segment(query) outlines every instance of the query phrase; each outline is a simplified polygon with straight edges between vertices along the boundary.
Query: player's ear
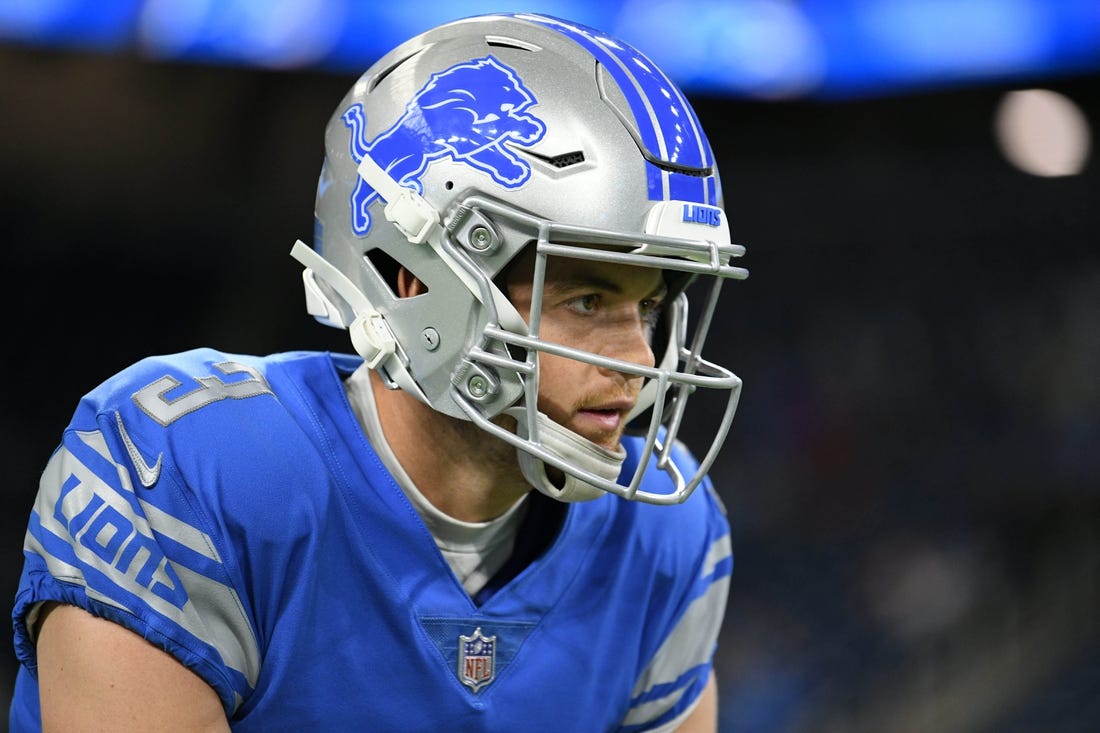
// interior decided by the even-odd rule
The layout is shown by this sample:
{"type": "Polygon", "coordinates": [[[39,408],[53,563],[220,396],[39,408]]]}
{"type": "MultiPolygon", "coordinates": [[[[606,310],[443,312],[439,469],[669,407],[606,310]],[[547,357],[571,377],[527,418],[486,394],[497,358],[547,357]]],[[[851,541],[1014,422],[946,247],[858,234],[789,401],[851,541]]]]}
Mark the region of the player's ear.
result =
{"type": "Polygon", "coordinates": [[[397,276],[397,294],[399,298],[408,298],[428,292],[427,286],[418,278],[405,268],[401,267],[398,271],[397,276]]]}

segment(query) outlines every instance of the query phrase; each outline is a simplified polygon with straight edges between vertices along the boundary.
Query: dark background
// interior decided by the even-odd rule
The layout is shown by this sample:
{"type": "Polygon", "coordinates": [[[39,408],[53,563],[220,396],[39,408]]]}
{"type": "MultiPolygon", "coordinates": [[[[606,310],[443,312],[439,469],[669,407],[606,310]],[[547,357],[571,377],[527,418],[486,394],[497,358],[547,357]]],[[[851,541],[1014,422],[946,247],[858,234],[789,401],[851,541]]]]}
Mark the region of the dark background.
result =
{"type": "MultiPolygon", "coordinates": [[[[1100,173],[1095,160],[1078,176],[1045,180],[1020,172],[1002,158],[992,137],[992,116],[1006,87],[983,85],[848,101],[769,102],[692,97],[719,157],[735,240],[748,246],[749,281],[730,286],[711,339],[713,355],[743,376],[746,387],[729,442],[713,474],[730,511],[737,562],[718,661],[725,733],[1070,733],[1100,730],[1100,173]]],[[[4,474],[0,593],[13,597],[21,564],[21,538],[39,475],[82,393],[142,356],[205,345],[254,354],[302,347],[349,350],[343,333],[317,325],[303,310],[298,264],[287,255],[295,238],[309,239],[324,123],[353,79],[339,74],[246,70],[27,48],[0,48],[0,214],[3,218],[6,313],[2,437],[4,474]]],[[[1071,96],[1094,121],[1100,119],[1100,76],[1033,81],[1071,96]]],[[[7,690],[16,666],[6,639],[0,686],[7,690]]]]}

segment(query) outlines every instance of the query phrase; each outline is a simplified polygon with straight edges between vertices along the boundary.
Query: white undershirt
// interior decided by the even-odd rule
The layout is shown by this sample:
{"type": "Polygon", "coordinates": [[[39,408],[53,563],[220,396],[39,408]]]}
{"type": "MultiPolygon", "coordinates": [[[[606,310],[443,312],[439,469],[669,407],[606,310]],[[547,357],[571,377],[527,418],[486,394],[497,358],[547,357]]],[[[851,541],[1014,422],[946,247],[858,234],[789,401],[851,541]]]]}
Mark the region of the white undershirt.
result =
{"type": "Polygon", "coordinates": [[[468,522],[456,519],[439,510],[420,492],[397,459],[384,436],[373,394],[368,370],[363,364],[344,383],[352,409],[375,451],[418,513],[433,537],[444,558],[469,595],[474,596],[502,566],[512,553],[516,536],[527,511],[526,494],[501,516],[486,522],[468,522]]]}

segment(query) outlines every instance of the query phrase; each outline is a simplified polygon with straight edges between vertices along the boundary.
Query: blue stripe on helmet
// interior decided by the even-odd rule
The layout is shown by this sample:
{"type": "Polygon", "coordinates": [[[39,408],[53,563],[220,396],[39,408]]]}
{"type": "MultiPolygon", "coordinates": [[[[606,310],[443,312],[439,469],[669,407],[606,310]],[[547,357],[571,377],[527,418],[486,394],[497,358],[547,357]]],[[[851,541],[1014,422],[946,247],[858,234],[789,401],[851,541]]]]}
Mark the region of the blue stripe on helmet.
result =
{"type": "MultiPolygon", "coordinates": [[[[643,145],[656,158],[672,164],[694,168],[709,168],[714,162],[712,151],[696,115],[678,87],[655,65],[641,53],[627,44],[592,28],[548,16],[531,14],[515,14],[518,18],[526,19],[552,29],[570,38],[589,51],[608,71],[622,90],[634,115],[643,145]]],[[[649,198],[656,200],[670,198],[716,205],[715,184],[710,178],[668,172],[653,165],[647,165],[649,198]]]]}
{"type": "Polygon", "coordinates": [[[702,177],[689,175],[681,173],[668,172],[669,198],[674,200],[704,203],[711,205],[717,205],[716,200],[709,193],[713,186],[708,185],[710,177],[702,177]]]}

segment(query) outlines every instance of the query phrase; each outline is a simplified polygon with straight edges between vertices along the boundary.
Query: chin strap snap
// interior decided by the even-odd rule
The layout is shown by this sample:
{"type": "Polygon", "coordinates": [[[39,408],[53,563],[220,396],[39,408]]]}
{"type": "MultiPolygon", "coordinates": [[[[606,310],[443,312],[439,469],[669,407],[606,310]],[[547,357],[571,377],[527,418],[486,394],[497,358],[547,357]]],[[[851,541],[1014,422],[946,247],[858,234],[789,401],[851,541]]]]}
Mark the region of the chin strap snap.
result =
{"type": "Polygon", "coordinates": [[[335,325],[347,327],[353,344],[370,369],[374,369],[397,351],[397,342],[391,329],[384,319],[347,277],[310,247],[298,240],[290,253],[307,268],[303,274],[308,310],[312,315],[323,317],[335,325]],[[330,286],[349,304],[355,313],[350,320],[341,307],[325,294],[318,284],[318,279],[330,286]]]}
{"type": "Polygon", "coordinates": [[[362,356],[367,367],[374,369],[396,351],[397,344],[394,336],[384,318],[376,312],[360,314],[349,327],[349,333],[353,344],[357,352],[362,356]]]}

